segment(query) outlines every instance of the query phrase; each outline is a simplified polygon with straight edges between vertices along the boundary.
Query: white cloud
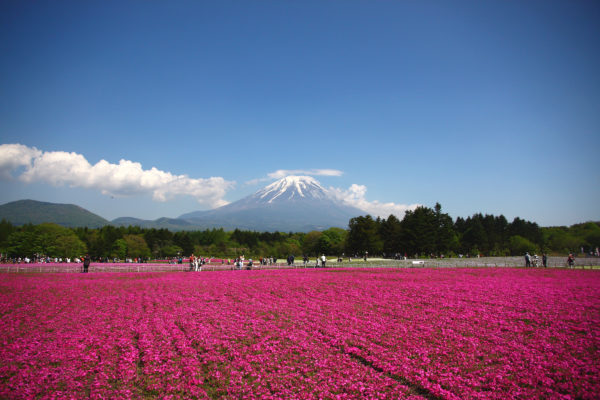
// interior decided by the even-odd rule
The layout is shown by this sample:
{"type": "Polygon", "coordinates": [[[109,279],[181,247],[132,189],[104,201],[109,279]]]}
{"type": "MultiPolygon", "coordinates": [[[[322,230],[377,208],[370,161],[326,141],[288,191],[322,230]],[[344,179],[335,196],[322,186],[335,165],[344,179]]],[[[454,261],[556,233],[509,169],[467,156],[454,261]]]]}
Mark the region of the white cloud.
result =
{"type": "Polygon", "coordinates": [[[313,169],[309,170],[278,170],[274,172],[268,174],[269,179],[280,179],[290,175],[297,175],[320,176],[339,176],[344,175],[342,171],[331,169],[313,169]]]}
{"type": "Polygon", "coordinates": [[[339,176],[343,175],[343,171],[332,169],[318,169],[304,170],[300,169],[296,170],[285,170],[281,169],[267,174],[267,177],[254,179],[246,182],[247,185],[254,185],[263,182],[270,181],[274,179],[281,179],[287,176],[294,175],[322,176],[339,176]]]}
{"type": "Polygon", "coordinates": [[[25,183],[42,182],[58,186],[64,185],[99,190],[104,194],[118,196],[130,196],[151,193],[154,200],[163,202],[180,195],[192,196],[200,203],[212,207],[218,207],[229,203],[223,199],[226,192],[234,186],[235,182],[227,181],[221,177],[201,178],[194,179],[186,175],[176,175],[154,168],[145,171],[140,163],[121,159],[117,165],[104,160],[92,165],[80,154],[60,151],[44,152],[18,144],[0,144],[0,174],[5,177],[11,177],[12,172],[24,167],[24,171],[18,177],[25,183]]]}
{"type": "Polygon", "coordinates": [[[31,161],[43,153],[34,147],[30,148],[24,145],[18,144],[4,144],[0,146],[0,178],[7,179],[12,179],[12,171],[16,170],[22,167],[27,167],[31,165],[31,161]]]}
{"type": "Polygon", "coordinates": [[[362,210],[375,217],[387,218],[392,214],[401,219],[403,218],[406,211],[416,209],[420,204],[405,205],[403,204],[397,204],[392,202],[384,203],[377,201],[368,201],[365,197],[367,189],[365,185],[352,184],[349,189],[345,190],[338,188],[330,187],[329,192],[332,196],[346,204],[353,206],[362,210]]]}

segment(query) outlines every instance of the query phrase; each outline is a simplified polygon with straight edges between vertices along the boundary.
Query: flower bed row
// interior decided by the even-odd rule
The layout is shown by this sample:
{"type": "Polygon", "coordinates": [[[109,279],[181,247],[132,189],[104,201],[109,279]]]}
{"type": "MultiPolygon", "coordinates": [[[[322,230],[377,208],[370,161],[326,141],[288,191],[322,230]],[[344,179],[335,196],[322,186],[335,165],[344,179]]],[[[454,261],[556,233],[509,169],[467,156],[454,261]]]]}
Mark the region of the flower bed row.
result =
{"type": "Polygon", "coordinates": [[[596,271],[490,269],[312,270],[302,270],[188,274],[175,273],[115,274],[5,274],[0,284],[0,398],[281,398],[296,399],[405,398],[448,399],[595,398],[600,389],[600,274],[596,271]]]}

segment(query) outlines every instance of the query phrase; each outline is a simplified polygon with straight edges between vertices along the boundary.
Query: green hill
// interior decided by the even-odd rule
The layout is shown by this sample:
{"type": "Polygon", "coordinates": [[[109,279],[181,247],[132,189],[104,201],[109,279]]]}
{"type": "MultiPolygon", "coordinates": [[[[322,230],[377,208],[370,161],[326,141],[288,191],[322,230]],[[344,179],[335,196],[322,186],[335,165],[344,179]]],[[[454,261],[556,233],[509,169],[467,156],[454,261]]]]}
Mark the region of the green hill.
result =
{"type": "Polygon", "coordinates": [[[78,206],[70,204],[60,204],[36,201],[32,200],[20,200],[0,205],[0,219],[4,219],[15,225],[22,225],[30,223],[35,225],[48,222],[53,223],[67,227],[82,227],[97,228],[109,224],[109,221],[78,206]]]}

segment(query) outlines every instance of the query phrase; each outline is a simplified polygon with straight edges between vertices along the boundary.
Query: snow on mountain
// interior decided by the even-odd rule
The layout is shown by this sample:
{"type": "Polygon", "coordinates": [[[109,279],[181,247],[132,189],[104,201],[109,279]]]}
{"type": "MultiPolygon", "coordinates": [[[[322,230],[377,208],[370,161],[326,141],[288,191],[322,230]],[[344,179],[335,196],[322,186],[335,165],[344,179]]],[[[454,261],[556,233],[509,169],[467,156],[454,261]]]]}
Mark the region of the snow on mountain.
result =
{"type": "Polygon", "coordinates": [[[309,176],[287,176],[240,200],[210,211],[200,211],[181,215],[179,219],[184,219],[196,225],[203,225],[207,227],[222,227],[228,229],[236,228],[263,231],[305,231],[326,229],[330,227],[347,227],[350,218],[365,214],[364,211],[344,204],[334,197],[313,178],[309,176]]]}
{"type": "Polygon", "coordinates": [[[307,176],[288,176],[275,182],[260,190],[252,196],[268,203],[271,203],[277,200],[291,200],[298,196],[302,198],[323,199],[328,197],[325,189],[314,178],[307,176]]]}

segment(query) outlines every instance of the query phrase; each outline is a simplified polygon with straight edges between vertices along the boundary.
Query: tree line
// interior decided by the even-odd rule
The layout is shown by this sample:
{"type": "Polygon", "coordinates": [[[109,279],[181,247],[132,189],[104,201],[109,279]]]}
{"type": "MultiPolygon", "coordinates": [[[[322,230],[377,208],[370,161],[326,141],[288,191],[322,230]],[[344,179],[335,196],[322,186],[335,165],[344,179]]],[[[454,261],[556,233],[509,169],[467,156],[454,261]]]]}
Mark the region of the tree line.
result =
{"type": "Polygon", "coordinates": [[[460,217],[453,221],[449,215],[442,212],[441,204],[437,203],[434,208],[420,207],[407,212],[401,221],[392,214],[386,219],[374,219],[368,215],[350,219],[346,248],[351,253],[382,254],[389,257],[396,255],[415,257],[470,255],[503,256],[542,253],[562,254],[580,252],[595,253],[600,245],[600,223],[590,222],[569,227],[539,227],[537,223],[527,221],[517,217],[510,223],[504,216],[484,215],[479,213],[465,219],[460,217]]]}
{"type": "Polygon", "coordinates": [[[0,251],[5,258],[46,256],[54,258],[76,258],[88,253],[94,258],[122,259],[129,258],[160,259],[188,256],[194,254],[209,257],[234,258],[244,254],[246,258],[272,257],[285,258],[290,255],[365,256],[406,257],[472,256],[479,255],[494,256],[521,255],[526,252],[562,254],[581,251],[594,252],[600,245],[600,224],[592,222],[565,227],[540,228],[536,223],[517,218],[510,222],[503,216],[475,214],[471,217],[452,219],[437,203],[434,208],[419,207],[406,213],[401,221],[392,214],[386,219],[361,216],[350,219],[347,229],[335,228],[305,233],[262,232],[238,230],[208,229],[201,231],[172,232],[166,229],[142,228],[136,226],[118,227],[109,225],[99,228],[68,228],[48,223],[33,225],[15,226],[3,219],[0,223],[0,251]]]}

